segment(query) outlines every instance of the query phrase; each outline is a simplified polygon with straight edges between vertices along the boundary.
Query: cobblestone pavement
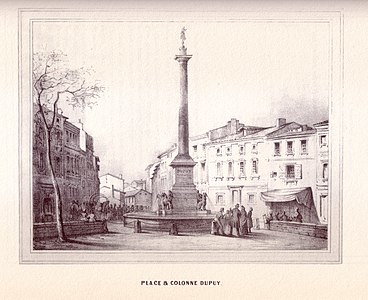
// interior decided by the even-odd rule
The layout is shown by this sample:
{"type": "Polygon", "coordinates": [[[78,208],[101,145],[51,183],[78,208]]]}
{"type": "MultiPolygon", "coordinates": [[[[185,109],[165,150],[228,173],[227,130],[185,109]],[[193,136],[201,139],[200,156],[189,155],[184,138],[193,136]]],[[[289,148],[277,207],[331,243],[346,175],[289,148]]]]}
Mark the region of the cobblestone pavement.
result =
{"type": "Polygon", "coordinates": [[[265,230],[255,230],[250,234],[243,238],[216,236],[204,233],[188,233],[177,236],[172,236],[165,232],[143,231],[141,234],[133,233],[133,229],[124,227],[119,223],[108,223],[109,233],[75,237],[71,238],[65,243],[58,243],[55,238],[42,241],[34,241],[34,250],[136,250],[235,250],[323,250],[327,249],[327,240],[325,239],[311,237],[288,233],[265,230]]]}

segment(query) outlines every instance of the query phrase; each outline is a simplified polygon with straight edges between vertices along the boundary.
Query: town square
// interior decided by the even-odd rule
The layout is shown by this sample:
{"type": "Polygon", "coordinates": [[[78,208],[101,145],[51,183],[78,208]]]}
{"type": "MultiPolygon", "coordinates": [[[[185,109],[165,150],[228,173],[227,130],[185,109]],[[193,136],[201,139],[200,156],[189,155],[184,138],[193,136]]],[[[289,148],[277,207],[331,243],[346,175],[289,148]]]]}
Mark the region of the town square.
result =
{"type": "MultiPolygon", "coordinates": [[[[199,250],[237,250],[241,251],[284,250],[328,250],[329,198],[329,135],[328,102],[316,100],[324,92],[316,92],[316,86],[315,75],[308,66],[305,71],[313,92],[308,96],[316,99],[302,102],[305,110],[297,113],[292,100],[281,99],[273,105],[282,107],[274,120],[268,119],[267,124],[253,123],[233,116],[219,123],[214,117],[212,129],[206,122],[210,109],[202,112],[204,131],[193,130],[190,106],[195,105],[191,90],[197,87],[192,78],[196,78],[197,64],[191,70],[191,62],[201,50],[188,48],[191,32],[183,25],[177,32],[177,51],[172,53],[171,75],[166,78],[176,86],[175,97],[179,100],[162,107],[174,122],[154,129],[165,118],[164,114],[153,114],[148,110],[141,120],[110,122],[106,111],[102,118],[95,114],[106,93],[110,93],[108,82],[96,77],[95,62],[92,67],[74,68],[75,58],[66,50],[36,51],[33,55],[33,169],[32,236],[34,250],[199,250]],[[141,126],[149,128],[154,134],[139,144],[124,140],[104,129],[103,136],[92,134],[106,127],[115,132],[129,130],[132,137],[142,135],[141,126]],[[147,157],[146,144],[154,151],[147,157]],[[128,170],[142,164],[146,165],[139,170],[128,170]],[[164,134],[171,134],[172,139],[164,139],[164,134]],[[99,129],[91,124],[97,120],[99,129]],[[99,146],[103,140],[107,147],[99,146]],[[313,108],[313,101],[320,104],[313,108]]],[[[305,51],[312,62],[316,51],[323,53],[324,48],[314,41],[314,51],[305,51]]],[[[139,100],[143,86],[129,87],[139,100]]],[[[137,64],[146,61],[144,49],[140,48],[137,64]]],[[[35,32],[41,36],[45,34],[41,26],[35,32]]],[[[314,36],[310,28],[305,28],[306,35],[314,36]]],[[[257,108],[248,105],[247,114],[257,108]]],[[[146,77],[141,64],[141,76],[146,77]]],[[[153,25],[150,38],[155,34],[153,25]]]]}

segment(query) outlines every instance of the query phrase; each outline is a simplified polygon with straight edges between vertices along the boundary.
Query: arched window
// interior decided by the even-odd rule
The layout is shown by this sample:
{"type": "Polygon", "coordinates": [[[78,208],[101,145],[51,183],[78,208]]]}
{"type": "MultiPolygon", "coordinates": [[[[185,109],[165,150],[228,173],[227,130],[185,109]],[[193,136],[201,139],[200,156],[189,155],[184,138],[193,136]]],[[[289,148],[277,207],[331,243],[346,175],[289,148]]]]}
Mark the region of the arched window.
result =
{"type": "Polygon", "coordinates": [[[233,163],[232,162],[228,162],[228,174],[229,178],[231,176],[233,176],[233,163]]]}

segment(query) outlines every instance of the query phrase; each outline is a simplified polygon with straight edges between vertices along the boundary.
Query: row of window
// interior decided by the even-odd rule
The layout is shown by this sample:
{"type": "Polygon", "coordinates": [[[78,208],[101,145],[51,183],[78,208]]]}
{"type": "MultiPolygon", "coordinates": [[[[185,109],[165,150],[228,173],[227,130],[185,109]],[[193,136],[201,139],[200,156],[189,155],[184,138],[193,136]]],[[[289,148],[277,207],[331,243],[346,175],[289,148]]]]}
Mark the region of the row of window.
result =
{"type": "MultiPolygon", "coordinates": [[[[80,166],[83,165],[84,161],[85,160],[78,158],[80,157],[69,156],[69,155],[65,158],[67,158],[66,165],[66,172],[67,174],[80,175],[80,166]]],[[[85,175],[85,170],[86,169],[82,168],[82,175],[85,175]]]]}
{"type": "MultiPolygon", "coordinates": [[[[231,203],[232,205],[237,203],[242,204],[242,197],[238,190],[233,190],[231,194],[231,203]]],[[[216,194],[216,205],[225,205],[225,197],[224,193],[220,193],[216,194]]],[[[255,204],[255,194],[252,194],[248,193],[246,199],[248,204],[255,204]]]]}
{"type": "MultiPolygon", "coordinates": [[[[70,156],[68,155],[66,158],[66,173],[68,174],[79,175],[86,175],[86,171],[84,167],[82,166],[85,164],[85,160],[82,158],[70,156]]],[[[57,176],[61,176],[62,172],[62,168],[61,159],[60,157],[56,157],[54,160],[54,168],[56,175],[57,176]]],[[[39,171],[44,171],[46,166],[46,158],[45,153],[41,152],[39,154],[38,165],[39,171]]],[[[93,164],[89,162],[88,161],[87,166],[88,170],[93,170],[93,164]]]]}
{"type": "MultiPolygon", "coordinates": [[[[285,167],[285,179],[302,179],[302,164],[286,164],[285,167]]],[[[227,177],[234,177],[234,162],[229,162],[226,164],[227,168],[227,177]]],[[[246,177],[245,168],[245,162],[239,162],[239,177],[246,177]]],[[[223,168],[223,163],[219,162],[217,164],[217,170],[216,177],[224,177],[223,168]]],[[[328,179],[328,163],[324,163],[322,166],[322,178],[326,180],[328,179]]],[[[258,160],[252,160],[252,175],[258,175],[258,160]]],[[[271,177],[277,177],[277,172],[271,172],[271,177]]]]}
{"type": "Polygon", "coordinates": [[[76,134],[66,130],[66,143],[69,143],[79,145],[79,139],[78,141],[79,136],[76,134]]]}
{"type": "MultiPolygon", "coordinates": [[[[228,162],[227,165],[227,176],[230,177],[234,177],[234,163],[232,162],[228,162]]],[[[244,177],[246,176],[245,169],[245,163],[246,162],[242,161],[240,162],[239,163],[239,175],[240,177],[244,177]]],[[[217,165],[217,177],[224,177],[223,168],[223,164],[222,162],[218,162],[217,165]]],[[[252,161],[252,174],[258,174],[258,160],[254,159],[252,161]]]]}
{"type": "MultiPolygon", "coordinates": [[[[232,147],[230,146],[226,147],[225,148],[225,154],[227,155],[231,155],[232,153],[232,147]]],[[[258,151],[258,149],[257,144],[253,144],[252,147],[251,152],[253,153],[257,153],[258,151]]],[[[240,145],[239,148],[239,154],[245,154],[245,147],[244,145],[240,145]]],[[[221,156],[223,154],[222,147],[218,147],[216,150],[216,154],[219,156],[221,156]]]]}
{"type": "MultiPolygon", "coordinates": [[[[292,141],[287,141],[287,145],[286,154],[289,155],[294,155],[295,152],[294,147],[294,142],[292,141]]],[[[301,154],[307,154],[308,152],[307,144],[307,140],[303,139],[305,140],[300,140],[300,148],[301,154]]],[[[281,154],[281,143],[279,142],[275,142],[274,145],[274,155],[276,156],[280,156],[281,154]]]]}
{"type": "MultiPolygon", "coordinates": [[[[300,144],[301,154],[308,154],[307,141],[308,140],[304,139],[300,140],[300,144]]],[[[294,154],[294,141],[287,141],[287,146],[286,153],[289,155],[294,154]]],[[[327,135],[320,135],[319,140],[319,144],[321,147],[327,145],[327,135]]],[[[274,155],[281,155],[280,142],[275,142],[274,145],[274,155]]],[[[225,148],[225,153],[229,155],[232,154],[232,148],[233,147],[229,146],[225,148]]],[[[239,145],[239,154],[245,154],[245,148],[242,144],[240,147],[239,145]]],[[[222,147],[218,147],[216,150],[216,154],[218,155],[222,155],[223,154],[222,147]]],[[[252,147],[252,153],[257,152],[257,144],[253,144],[252,147]]],[[[199,145],[194,145],[193,148],[193,152],[197,154],[198,146],[199,145]]],[[[203,149],[204,152],[205,150],[205,145],[202,145],[203,149]]]]}
{"type": "MultiPolygon", "coordinates": [[[[285,165],[285,175],[281,175],[287,179],[302,179],[302,164],[289,164],[285,165]]],[[[227,168],[227,177],[234,177],[234,162],[229,162],[226,164],[227,168]]],[[[327,181],[328,177],[328,162],[322,164],[322,179],[327,181]]],[[[245,168],[245,162],[241,161],[243,162],[239,162],[239,177],[246,177],[245,168]]],[[[217,170],[216,177],[224,177],[223,170],[223,163],[218,161],[217,166],[217,170]]],[[[254,159],[252,162],[252,175],[258,175],[258,160],[254,159]]],[[[271,172],[271,177],[277,177],[277,172],[271,172]]]]}

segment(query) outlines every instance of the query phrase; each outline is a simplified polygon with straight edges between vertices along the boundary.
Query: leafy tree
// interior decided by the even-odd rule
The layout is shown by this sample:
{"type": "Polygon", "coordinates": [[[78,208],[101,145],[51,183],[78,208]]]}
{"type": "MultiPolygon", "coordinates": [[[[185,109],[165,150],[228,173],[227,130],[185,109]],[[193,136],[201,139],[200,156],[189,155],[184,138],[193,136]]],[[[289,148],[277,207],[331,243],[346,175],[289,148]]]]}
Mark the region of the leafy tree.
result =
{"type": "Polygon", "coordinates": [[[92,68],[88,68],[70,69],[67,65],[67,56],[60,51],[53,51],[49,53],[38,52],[33,55],[32,73],[33,95],[33,99],[37,106],[39,115],[44,128],[45,133],[47,157],[47,168],[51,178],[55,196],[56,219],[58,234],[58,239],[62,242],[66,240],[63,226],[62,207],[62,202],[60,190],[55,174],[55,168],[52,157],[51,144],[55,122],[58,111],[59,103],[64,101],[75,108],[83,110],[87,107],[91,107],[96,104],[100,94],[104,91],[104,87],[100,85],[97,81],[93,82],[90,78],[94,72],[92,68]]]}

